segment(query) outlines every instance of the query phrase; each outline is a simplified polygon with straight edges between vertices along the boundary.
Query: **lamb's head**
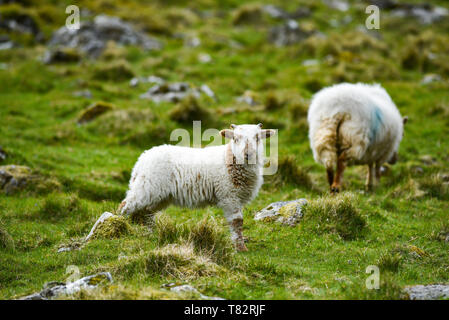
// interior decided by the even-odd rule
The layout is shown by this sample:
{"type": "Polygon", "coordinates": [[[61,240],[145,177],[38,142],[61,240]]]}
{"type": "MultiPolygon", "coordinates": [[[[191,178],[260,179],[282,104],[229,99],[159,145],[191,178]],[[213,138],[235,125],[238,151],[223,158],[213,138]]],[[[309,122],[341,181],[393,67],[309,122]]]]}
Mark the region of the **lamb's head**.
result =
{"type": "Polygon", "coordinates": [[[230,143],[231,149],[237,164],[256,164],[263,165],[264,149],[264,145],[262,140],[274,135],[276,131],[271,129],[262,129],[262,124],[254,125],[236,125],[232,124],[230,129],[225,129],[220,132],[222,136],[231,140],[230,143]]]}

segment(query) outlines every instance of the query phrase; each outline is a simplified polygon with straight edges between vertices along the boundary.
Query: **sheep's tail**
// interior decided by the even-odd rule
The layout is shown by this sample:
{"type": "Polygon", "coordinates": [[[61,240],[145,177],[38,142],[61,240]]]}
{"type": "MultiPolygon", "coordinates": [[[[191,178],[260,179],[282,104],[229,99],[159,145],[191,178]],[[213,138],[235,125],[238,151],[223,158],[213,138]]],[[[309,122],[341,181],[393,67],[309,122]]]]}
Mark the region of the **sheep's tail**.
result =
{"type": "Polygon", "coordinates": [[[346,113],[336,113],[333,117],[325,119],[320,122],[319,126],[315,132],[313,139],[314,147],[314,156],[316,161],[324,165],[328,169],[335,168],[340,150],[341,147],[339,139],[341,126],[348,116],[346,113]]]}

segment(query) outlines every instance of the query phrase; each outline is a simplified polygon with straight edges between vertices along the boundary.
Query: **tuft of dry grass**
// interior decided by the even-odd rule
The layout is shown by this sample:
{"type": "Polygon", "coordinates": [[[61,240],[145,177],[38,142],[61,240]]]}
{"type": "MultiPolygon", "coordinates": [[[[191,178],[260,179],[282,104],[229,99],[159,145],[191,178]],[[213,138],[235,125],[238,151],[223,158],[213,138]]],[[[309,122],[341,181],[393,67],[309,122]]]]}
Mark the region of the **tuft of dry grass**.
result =
{"type": "Polygon", "coordinates": [[[423,190],[425,190],[429,196],[437,198],[443,200],[449,200],[449,174],[438,173],[432,175],[429,177],[422,178],[420,181],[420,184],[423,190]]]}
{"type": "Polygon", "coordinates": [[[105,65],[96,67],[93,71],[93,78],[97,80],[112,81],[122,81],[127,80],[133,77],[134,73],[129,63],[125,60],[117,60],[105,65]]]}
{"type": "Polygon", "coordinates": [[[299,187],[310,189],[314,189],[314,185],[310,176],[305,169],[298,165],[294,156],[290,155],[280,159],[278,163],[278,170],[277,174],[273,178],[275,183],[281,185],[286,184],[290,184],[299,187]]]}

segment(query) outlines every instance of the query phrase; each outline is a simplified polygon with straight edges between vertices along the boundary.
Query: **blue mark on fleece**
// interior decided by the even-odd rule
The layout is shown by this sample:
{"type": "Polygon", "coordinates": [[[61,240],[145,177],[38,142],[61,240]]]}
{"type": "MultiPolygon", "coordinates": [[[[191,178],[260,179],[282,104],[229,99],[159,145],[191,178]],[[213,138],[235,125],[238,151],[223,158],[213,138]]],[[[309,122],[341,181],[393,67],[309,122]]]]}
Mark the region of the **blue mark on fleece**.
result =
{"type": "Polygon", "coordinates": [[[378,107],[374,105],[373,107],[373,111],[371,123],[370,134],[370,140],[371,142],[375,140],[378,133],[382,124],[383,124],[383,114],[379,107],[378,107]]]}

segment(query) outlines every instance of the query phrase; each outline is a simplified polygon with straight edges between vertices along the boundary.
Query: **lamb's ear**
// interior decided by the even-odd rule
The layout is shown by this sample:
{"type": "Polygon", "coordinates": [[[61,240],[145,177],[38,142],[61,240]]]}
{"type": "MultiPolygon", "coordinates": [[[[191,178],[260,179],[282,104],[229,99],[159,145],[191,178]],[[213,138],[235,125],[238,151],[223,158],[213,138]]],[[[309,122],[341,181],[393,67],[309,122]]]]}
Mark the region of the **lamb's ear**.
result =
{"type": "Polygon", "coordinates": [[[233,130],[227,129],[223,129],[225,130],[221,130],[220,133],[222,136],[228,139],[232,139],[234,135],[234,134],[233,130]]]}
{"type": "Polygon", "coordinates": [[[264,129],[266,130],[262,130],[262,139],[266,139],[271,137],[272,136],[276,133],[276,131],[272,129],[264,129]]]}
{"type": "Polygon", "coordinates": [[[403,125],[405,125],[408,121],[409,117],[408,119],[408,116],[404,116],[406,117],[403,117],[403,125]]]}

